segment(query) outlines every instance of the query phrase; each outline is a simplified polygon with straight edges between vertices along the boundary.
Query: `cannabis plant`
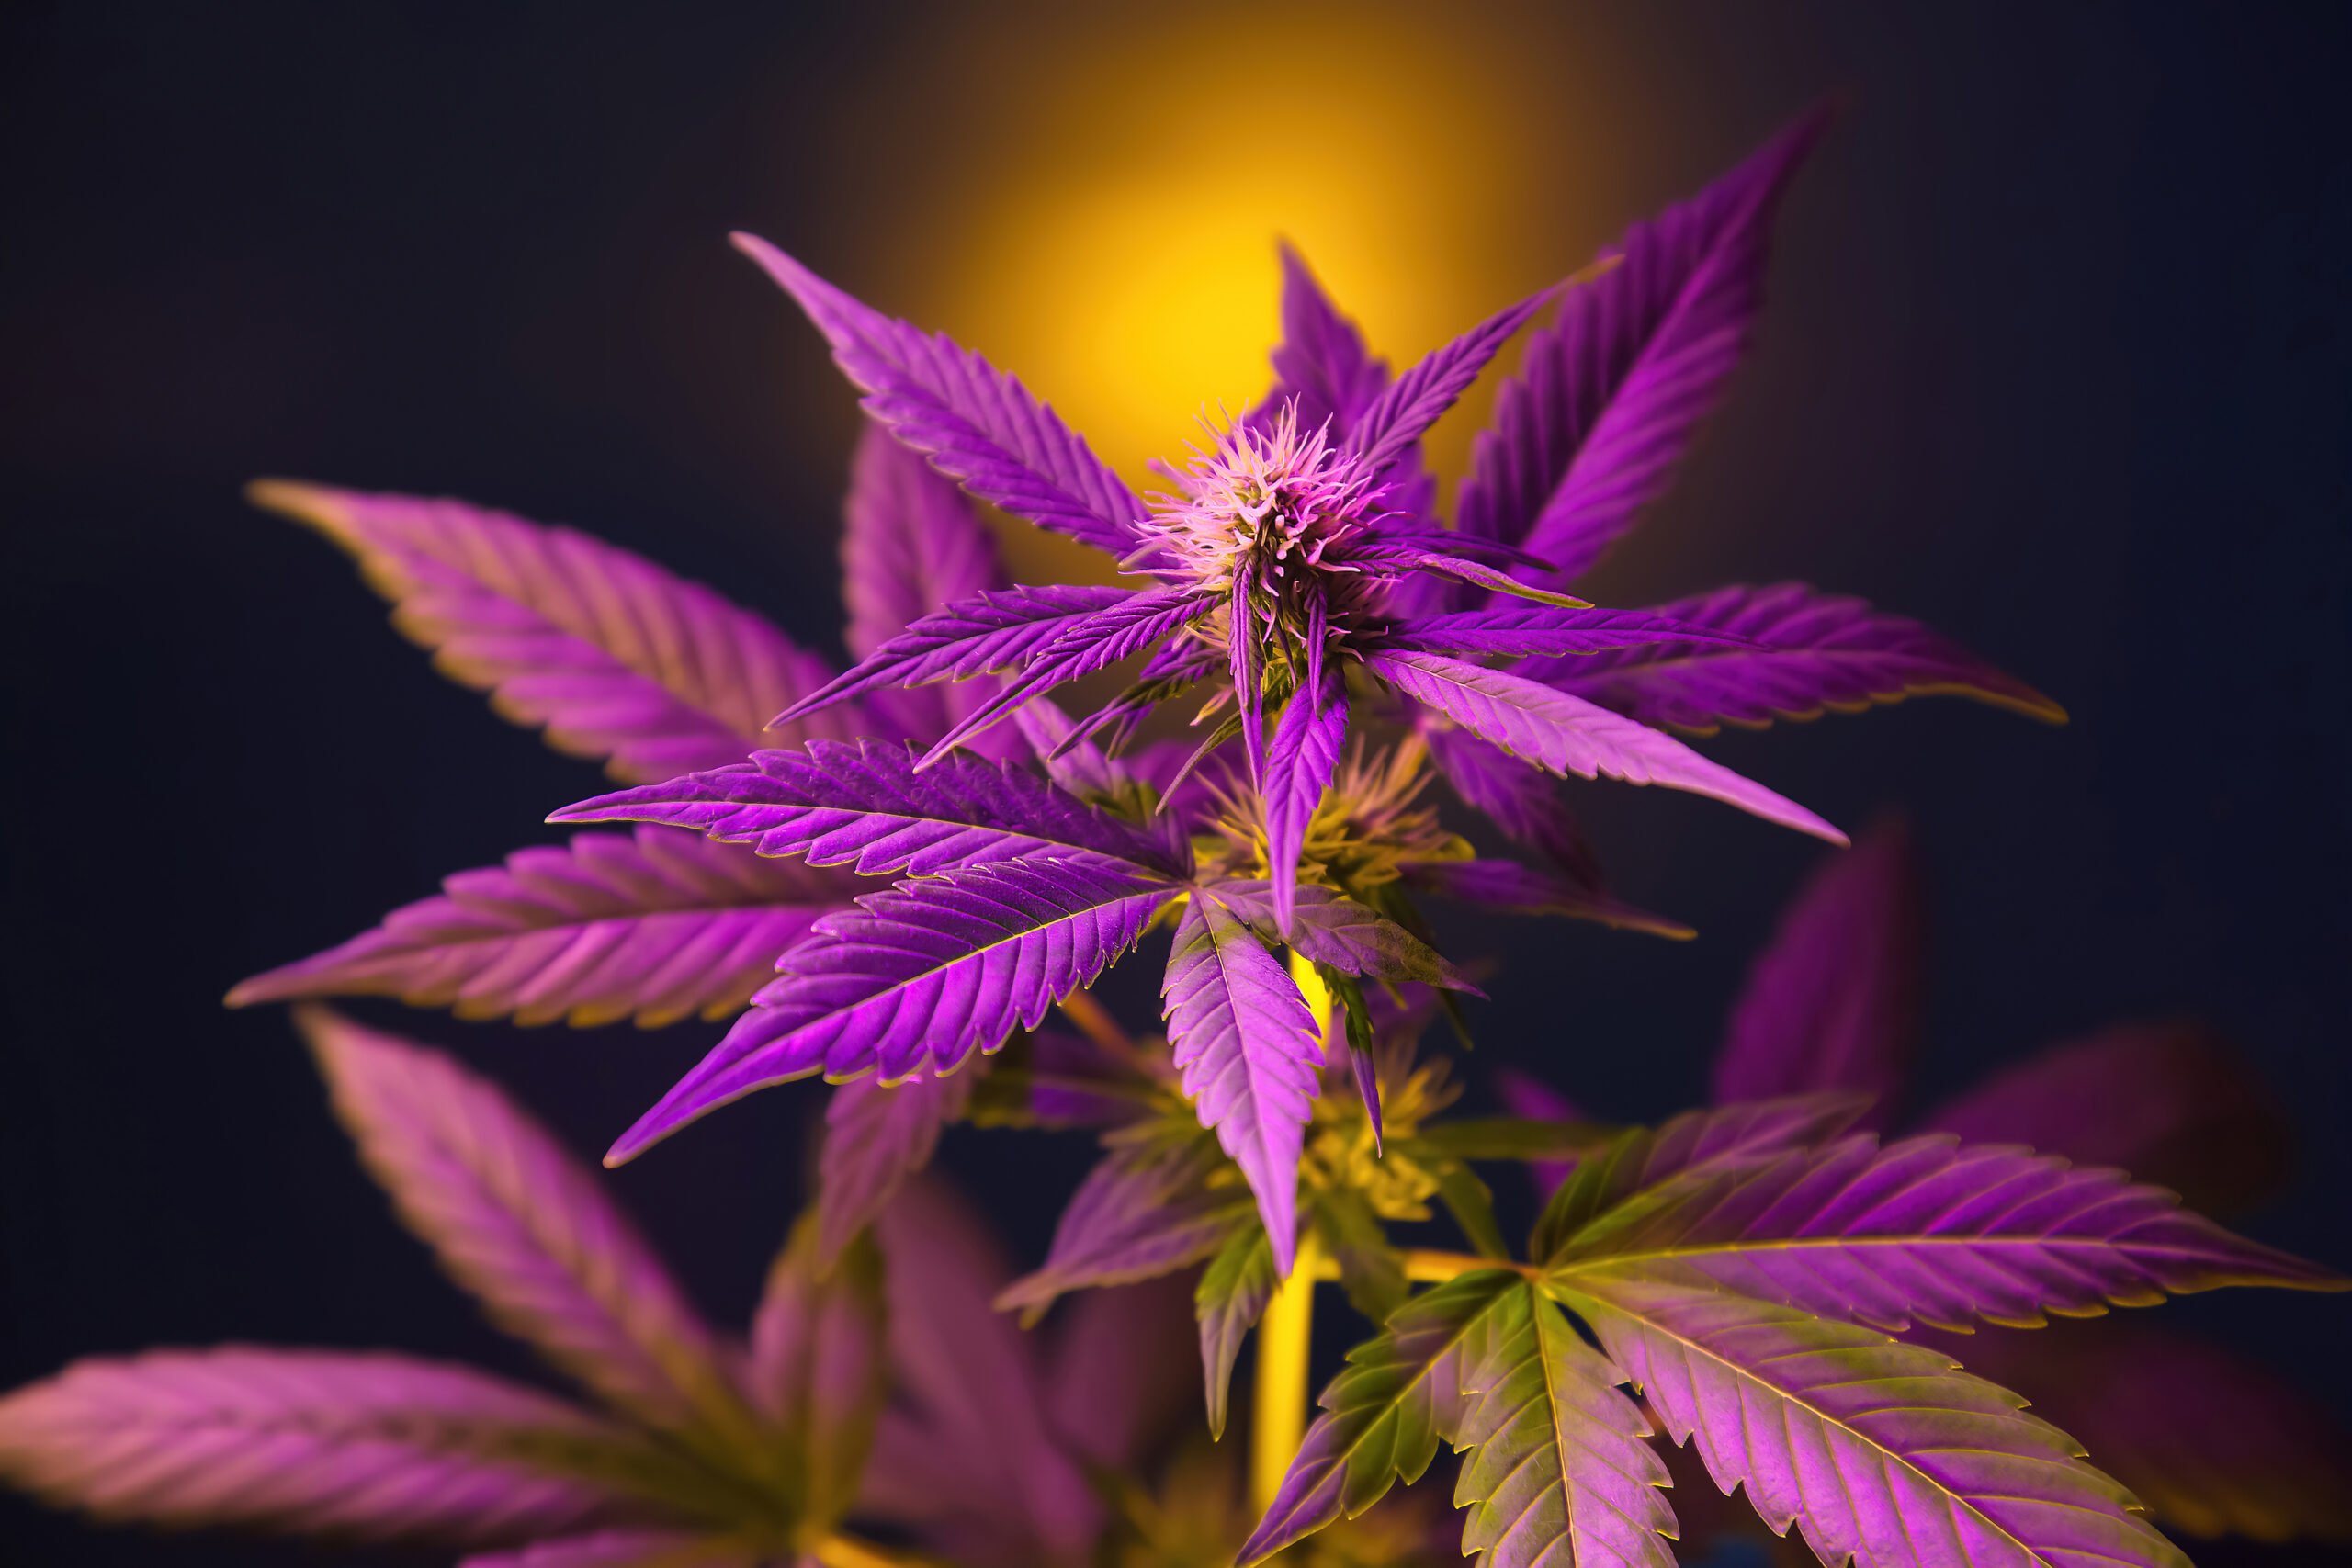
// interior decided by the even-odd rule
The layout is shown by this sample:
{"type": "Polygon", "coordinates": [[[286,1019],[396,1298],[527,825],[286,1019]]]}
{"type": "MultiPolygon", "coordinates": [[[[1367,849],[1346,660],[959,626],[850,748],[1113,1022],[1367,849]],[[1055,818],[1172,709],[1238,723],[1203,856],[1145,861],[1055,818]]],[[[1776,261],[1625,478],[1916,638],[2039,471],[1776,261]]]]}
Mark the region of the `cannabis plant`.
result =
{"type": "MultiPolygon", "coordinates": [[[[449,1540],[486,1564],[1411,1562],[1671,1564],[1670,1448],[1832,1564],[2160,1564],[2184,1560],[2094,1455],[1924,1334],[2036,1325],[2230,1284],[2336,1289],[2337,1277],[2188,1213],[2169,1191],[2012,1144],[1868,1131],[1880,1076],[1727,1066],[1728,1101],[1644,1129],[1555,1113],[1470,1118],[1435,1021],[1466,1041],[1484,964],[1448,948],[1434,905],[1455,902],[1689,935],[1615,896],[1554,781],[1603,777],[1696,794],[1842,846],[1836,827],[1676,737],[1951,692],[2056,720],[2049,699],[1915,622],[1792,582],[1614,609],[1577,596],[1581,576],[1641,516],[1737,362],[1758,310],[1774,208],[1819,128],[1807,120],[1566,281],[1505,309],[1395,375],[1287,250],[1273,385],[1140,496],[1018,381],[963,347],[874,310],[759,239],[738,240],[811,321],[865,400],[844,530],[849,664],[840,669],[721,596],[588,537],[465,504],[273,481],[254,494],[343,544],[444,670],[624,786],[553,813],[600,829],[466,873],[345,944],[238,986],[232,1003],[303,999],[300,1019],[367,1161],[459,1281],[596,1399],[592,1410],[474,1372],[400,1359],[232,1349],[83,1363],[0,1403],[0,1474],[107,1517],[449,1540]],[[831,1084],[816,1188],[743,1343],[707,1327],[583,1173],[493,1089],[434,1055],[310,1009],[356,995],[534,1023],[732,1021],[707,1056],[613,1144],[616,1164],[745,1093],[807,1077],[831,1084]],[[921,1168],[955,1122],[1090,1132],[1102,1146],[1037,1269],[1014,1278],[921,1168]],[[1422,461],[1421,438],[1513,338],[1533,325],[1450,508],[1422,461]],[[980,507],[1093,546],[1108,581],[1007,584],[980,507]],[[1205,1423],[1188,1442],[1152,1419],[1182,1325],[1157,1320],[1170,1282],[1190,1290],[1205,1423]],[[1310,1427],[1304,1402],[1316,1290],[1330,1279],[1365,1324],[1310,1427]],[[1157,1031],[1124,1025],[1089,987],[1165,931],[1157,1031]],[[1566,1170],[1522,1245],[1505,1235],[1482,1170],[1500,1161],[1566,1170]],[[1374,1506],[1429,1471],[1442,1441],[1458,1452],[1459,1546],[1434,1540],[1429,1509],[1374,1506]],[[1222,1458],[1232,1372],[1255,1333],[1247,1466],[1222,1458]],[[1442,1210],[1455,1247],[1401,1243],[1442,1210]]],[[[1831,1019],[1779,1010],[1811,1052],[1830,1050],[1831,1019]]],[[[1538,1042],[1501,1043],[1521,1067],[1564,1077],[1538,1042]]]]}

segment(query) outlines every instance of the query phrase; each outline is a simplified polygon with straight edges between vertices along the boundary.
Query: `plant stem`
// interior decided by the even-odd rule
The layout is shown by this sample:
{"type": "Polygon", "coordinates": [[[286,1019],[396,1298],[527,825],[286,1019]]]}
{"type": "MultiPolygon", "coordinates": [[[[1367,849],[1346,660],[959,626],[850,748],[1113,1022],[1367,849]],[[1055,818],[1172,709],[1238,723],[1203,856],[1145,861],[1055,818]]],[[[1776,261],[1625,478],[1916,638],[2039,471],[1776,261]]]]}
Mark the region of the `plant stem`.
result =
{"type": "Polygon", "coordinates": [[[1300,1235],[1294,1269],[1271,1298],[1259,1325],[1253,1387],[1253,1418],[1250,1454],[1251,1494],[1254,1509],[1261,1515],[1273,1502],[1304,1435],[1309,1394],[1308,1362],[1313,1324],[1313,1297],[1317,1278],[1323,1270],[1312,1233],[1300,1235]]]}
{"type": "Polygon", "coordinates": [[[903,1568],[913,1560],[900,1558],[847,1534],[834,1533],[819,1541],[810,1553],[814,1561],[827,1568],[903,1568]]]}

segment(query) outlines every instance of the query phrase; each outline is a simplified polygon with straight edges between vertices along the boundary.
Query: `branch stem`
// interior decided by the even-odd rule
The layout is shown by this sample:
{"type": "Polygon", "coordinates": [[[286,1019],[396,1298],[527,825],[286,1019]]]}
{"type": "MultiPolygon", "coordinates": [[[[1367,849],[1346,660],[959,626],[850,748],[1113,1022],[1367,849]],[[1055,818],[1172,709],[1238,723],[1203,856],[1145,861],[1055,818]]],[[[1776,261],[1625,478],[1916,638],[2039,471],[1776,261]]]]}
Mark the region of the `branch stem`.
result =
{"type": "Polygon", "coordinates": [[[1272,1506],[1304,1436],[1309,1395],[1308,1382],[1315,1283],[1326,1269],[1311,1232],[1300,1235],[1293,1272],[1278,1285],[1261,1317],[1258,1330],[1253,1390],[1253,1416],[1250,1467],[1253,1508],[1261,1515],[1272,1506]]]}

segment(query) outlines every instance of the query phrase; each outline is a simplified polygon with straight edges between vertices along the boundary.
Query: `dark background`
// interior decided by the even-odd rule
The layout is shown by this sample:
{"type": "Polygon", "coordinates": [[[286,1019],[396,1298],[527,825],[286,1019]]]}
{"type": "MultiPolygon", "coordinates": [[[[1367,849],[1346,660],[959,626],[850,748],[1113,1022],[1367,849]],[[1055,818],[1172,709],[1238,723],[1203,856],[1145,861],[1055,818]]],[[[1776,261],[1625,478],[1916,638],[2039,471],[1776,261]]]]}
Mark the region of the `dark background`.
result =
{"type": "MultiPolygon", "coordinates": [[[[460,494],[587,527],[770,611],[811,645],[832,646],[834,517],[854,409],[815,342],[721,237],[754,227],[881,304],[920,311],[924,276],[956,276],[984,177],[1055,182],[1005,152],[1037,104],[1018,73],[1114,59],[1136,78],[1105,96],[1127,134],[1193,139],[1198,158],[1276,164],[1326,130],[1273,95],[1249,124],[1185,122],[1186,85],[1263,45],[1262,16],[1187,6],[1184,34],[1035,6],[994,20],[897,4],[844,14],[573,5],[537,6],[17,6],[0,26],[0,648],[5,648],[6,1073],[0,1080],[0,1386],[87,1353],[227,1340],[402,1348],[521,1370],[358,1176],[281,1015],[220,1010],[229,982],[356,931],[449,872],[552,836],[540,817],[598,783],[434,676],[332,548],[239,501],[255,473],[460,494]]],[[[1923,616],[2059,696],[2075,718],[2061,730],[1948,702],[1724,739],[1713,751],[1847,824],[1896,803],[1915,817],[1931,869],[1936,952],[1926,1088],[1946,1090],[2037,1045],[2120,1017],[2195,1011],[2237,1038],[2288,1105],[2306,1156],[2300,1190],[2245,1223],[2261,1238],[2346,1265],[2347,913],[2347,301],[2346,13],[2340,7],[1727,6],[1487,15],[1476,35],[1555,90],[1481,96],[1476,73],[1438,85],[1483,104],[1495,135],[1575,138],[1589,179],[1560,188],[1534,152],[1509,276],[1537,283],[1710,175],[1820,94],[1843,91],[1849,109],[1785,212],[1762,343],[1680,485],[1597,584],[1616,604],[1746,578],[1798,575],[1923,616]]],[[[1816,847],[1702,802],[1579,790],[1625,890],[1702,928],[1690,946],[1572,929],[1510,930],[1487,1048],[1614,1114],[1657,1115],[1697,1097],[1724,1005],[1816,847]]],[[[800,1089],[747,1101],[613,1179],[716,1314],[740,1316],[799,1192],[800,1134],[820,1097],[800,1089]]],[[[532,1033],[363,1009],[464,1053],[593,1152],[697,1055],[713,1032],[532,1033]]],[[[2246,1295],[2168,1307],[2294,1368],[2341,1411],[2352,1403],[2343,1299],[2246,1295]]],[[[295,1564],[303,1548],[106,1534],[0,1499],[0,1556],[20,1563],[295,1564]]],[[[960,1134],[952,1159],[1034,1257],[1084,1145],[960,1134]]],[[[1416,135],[1419,84],[1403,68],[1363,87],[1416,135]]],[[[1377,6],[1306,17],[1334,37],[1388,26],[1377,6]]],[[[2206,1563],[2322,1561],[2234,1544],[2199,1551],[2206,1563]]],[[[1475,320],[1500,293],[1439,300],[1431,320],[1475,320]]],[[[1433,199],[1403,186],[1386,194],[1401,232],[1433,199]]],[[[979,345],[1023,369],[1015,333],[979,345]]]]}

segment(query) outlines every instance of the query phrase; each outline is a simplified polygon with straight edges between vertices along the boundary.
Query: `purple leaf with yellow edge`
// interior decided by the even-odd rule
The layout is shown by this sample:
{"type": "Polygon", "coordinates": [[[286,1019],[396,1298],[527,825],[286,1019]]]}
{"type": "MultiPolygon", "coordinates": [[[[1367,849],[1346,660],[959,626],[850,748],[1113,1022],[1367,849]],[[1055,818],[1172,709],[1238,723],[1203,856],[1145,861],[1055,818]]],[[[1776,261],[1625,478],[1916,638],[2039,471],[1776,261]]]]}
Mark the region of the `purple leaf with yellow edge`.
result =
{"type": "Polygon", "coordinates": [[[2041,1326],[2047,1314],[2095,1316],[2111,1305],[2145,1306],[2175,1295],[2239,1284],[2340,1291],[2352,1281],[2233,1234],[2183,1209],[2170,1190],[2131,1183],[2119,1170],[2083,1168],[2004,1145],[1962,1145],[1947,1135],[1927,1135],[1881,1146],[1873,1134],[1856,1134],[1823,1147],[1790,1149],[1766,1161],[1682,1172],[1668,1186],[1638,1190],[1570,1233],[1544,1258],[1551,1279],[1582,1290],[1592,1278],[1659,1280],[1724,1290],[1895,1332],[1917,1323],[1960,1329],[1979,1319],[2003,1326],[2041,1326]]]}
{"type": "Polygon", "coordinates": [[[1645,1190],[1666,1190],[1668,1181],[1717,1169],[1749,1169],[1788,1149],[1822,1143],[1848,1127],[1867,1103],[1851,1094],[1818,1094],[1683,1112],[1654,1129],[1634,1129],[1579,1161],[1569,1181],[1558,1189],[1537,1220],[1528,1254],[1538,1260],[1549,1258],[1589,1222],[1645,1190]]]}
{"type": "Polygon", "coordinates": [[[1555,290],[1547,288],[1505,310],[1423,357],[1385,386],[1347,433],[1343,451],[1355,457],[1364,471],[1376,476],[1390,467],[1417,444],[1424,432],[1457,400],[1521,326],[1551,299],[1555,290]]]}
{"type": "Polygon", "coordinates": [[[498,865],[460,872],[444,880],[442,894],[394,910],[376,928],[322,953],[245,980],[229,993],[229,1005],[343,996],[392,996],[414,1007],[450,1007],[462,1019],[512,1017],[517,1023],[589,1026],[629,1019],[649,1029],[695,1016],[715,1021],[739,1011],[772,973],[775,955],[803,935],[821,912],[846,904],[855,890],[850,877],[764,860],[741,849],[650,826],[632,834],[581,834],[565,845],[526,848],[498,865]]]}
{"type": "Polygon", "coordinates": [[[1117,663],[1206,615],[1219,604],[1217,597],[1193,589],[1170,589],[1138,593],[1069,622],[1051,640],[1035,650],[1009,687],[956,724],[933,745],[922,762],[927,768],[971,736],[1000,720],[1032,697],[1117,663]]]}
{"type": "Polygon", "coordinates": [[[838,1086],[827,1104],[825,1134],[819,1153],[818,1260],[825,1268],[875,1219],[909,1176],[929,1165],[944,1129],[960,1118],[989,1063],[983,1056],[945,1077],[916,1077],[888,1087],[870,1076],[838,1086]]]}
{"type": "Polygon", "coordinates": [[[1238,1562],[1248,1568],[1332,1523],[1364,1513],[1399,1480],[1409,1485],[1419,1480],[1435,1456],[1438,1441],[1457,1437],[1468,1406],[1464,1383],[1503,1330],[1514,1306],[1524,1304],[1523,1282],[1512,1273],[1498,1269],[1467,1272],[1415,1298],[1392,1315],[1379,1334],[1349,1352],[1347,1366],[1320,1394],[1320,1408],[1264,1517],[1240,1550],[1238,1562]]]}
{"type": "Polygon", "coordinates": [[[1118,556],[1127,554],[1145,508],[1115,474],[1014,378],[997,370],[979,355],[860,303],[763,240],[739,232],[733,242],[796,300],[827,339],[841,369],[863,391],[867,413],[980,500],[1118,556]]]}
{"type": "Polygon", "coordinates": [[[457,1568],[789,1568],[779,1559],[773,1559],[732,1538],[669,1530],[612,1529],[532,1544],[517,1550],[469,1555],[459,1562],[457,1568]]]}
{"type": "Polygon", "coordinates": [[[1696,753],[1677,739],[1578,698],[1520,676],[1432,654],[1382,650],[1367,656],[1367,665],[1399,692],[1533,765],[1555,773],[1609,777],[1690,792],[1724,802],[1763,818],[1843,845],[1845,835],[1812,812],[1696,753]]]}
{"type": "Polygon", "coordinates": [[[1213,1440],[1221,1440],[1227,1424],[1231,1373],[1242,1344],[1263,1314],[1278,1282],[1272,1244],[1263,1225],[1253,1219],[1228,1231],[1195,1286],[1194,1306],[1203,1366],[1207,1425],[1213,1440]]]}
{"type": "Polygon", "coordinates": [[[764,1435],[797,1529],[809,1536],[830,1528],[853,1505],[888,1383],[884,1341],[885,1304],[880,1254],[865,1240],[830,1258],[823,1255],[816,1217],[805,1214],[772,1266],[752,1326],[744,1388],[763,1420],[764,1435]]]}
{"type": "Polygon", "coordinates": [[[1473,995],[1484,994],[1457,968],[1402,926],[1333,890],[1312,883],[1297,886],[1292,921],[1286,932],[1275,924],[1273,891],[1262,878],[1216,883],[1205,894],[1270,942],[1284,942],[1303,957],[1347,975],[1398,984],[1420,983],[1473,995]]]}
{"type": "Polygon", "coordinates": [[[447,1271],[481,1302],[492,1319],[616,1406],[656,1426],[733,1439],[748,1428],[748,1418],[724,1371],[712,1337],[659,1259],[590,1174],[500,1090],[438,1054],[354,1023],[319,1007],[303,1007],[295,1013],[366,1167],[390,1195],[403,1221],[434,1248],[447,1271]]]}
{"type": "Polygon", "coordinates": [[[854,667],[801,697],[774,721],[780,727],[871,690],[909,688],[944,680],[963,679],[1023,667],[1069,628],[1137,597],[1135,590],[1103,586],[1045,585],[983,591],[925,614],[865,653],[854,667]]]}
{"type": "Polygon", "coordinates": [[[1288,1277],[1295,1257],[1296,1189],[1304,1128],[1317,1089],[1320,1029],[1288,972],[1242,921],[1216,898],[1192,898],[1178,926],[1162,988],[1171,1054],[1186,1095],[1250,1183],[1272,1243],[1278,1277],[1288,1277]]]}
{"type": "Polygon", "coordinates": [[[1331,301],[1299,253],[1286,242],[1279,247],[1282,270],[1281,318],[1283,336],[1271,356],[1278,381],[1267,407],[1295,400],[1298,427],[1311,431],[1329,423],[1333,437],[1345,436],[1358,416],[1374,401],[1388,379],[1387,366],[1367,352],[1360,330],[1331,301]]]}
{"type": "Polygon", "coordinates": [[[1636,1404],[1618,1387],[1627,1376],[1585,1342],[1563,1314],[1531,1284],[1520,1283],[1506,1291],[1486,1354],[1466,1374],[1464,1391],[1476,1391],[1453,1441],[1470,1453],[1457,1478],[1454,1505],[1469,1510],[1462,1540],[1463,1554],[1482,1553],[1480,1568],[1533,1568],[1565,1559],[1581,1568],[1676,1568],[1668,1542],[1678,1531],[1663,1490],[1670,1484],[1664,1464],[1645,1440],[1652,1434],[1636,1404]]]}
{"type": "Polygon", "coordinates": [[[1801,582],[1760,587],[1733,586],[1657,607],[1656,614],[1751,638],[1767,647],[1747,649],[1694,644],[1658,644],[1530,664],[1520,672],[1647,723],[1710,734],[1723,723],[1756,727],[1933,694],[1965,696],[2048,722],[2064,722],[2063,707],[1914,620],[1876,610],[1861,599],[1822,594],[1801,582]]]}
{"type": "Polygon", "coordinates": [[[632,1460],[633,1439],[622,1429],[537,1391],[467,1368],[378,1352],[327,1352],[230,1347],[85,1360],[0,1399],[0,1476],[13,1485],[105,1519],[167,1526],[239,1525],[311,1533],[496,1541],[594,1522],[616,1509],[611,1477],[632,1460]]]}
{"type": "Polygon", "coordinates": [[[1924,1123],[1971,1142],[2021,1143],[2087,1164],[2119,1166],[2179,1192],[2189,1206],[2211,1213],[2242,1208],[2278,1189],[2291,1172],[2293,1137],[2289,1121],[2243,1062],[2210,1027],[2192,1020],[2116,1025],[2083,1040],[2057,1045],[1995,1075],[1931,1112],[1924,1123]]]}
{"type": "Polygon", "coordinates": [[[1249,1195],[1214,1179],[1228,1168],[1215,1143],[1196,1134],[1178,1144],[1154,1137],[1114,1145],[1085,1178],[1062,1211],[1044,1265],[1007,1287],[995,1300],[1000,1310],[1019,1310],[1033,1319],[1064,1292],[1150,1279],[1195,1263],[1217,1249],[1236,1228],[1251,1218],[1249,1195]]]}
{"type": "Polygon", "coordinates": [[[1947,1356],[1865,1329],[1735,1295],[1627,1276],[1552,1292],[1595,1332],[1606,1355],[1642,1388],[1658,1422],[1677,1442],[1691,1441],[1721,1490],[1745,1484],[1758,1515],[1778,1534],[1795,1522],[1824,1563],[1852,1561],[1860,1568],[2041,1568],[2102,1563],[2132,1568],[2188,1568],[2188,1560],[2138,1515],[2130,1492],[2083,1460],[2079,1443],[2025,1411],[2023,1398],[1958,1370],[1947,1356]]]}
{"type": "MultiPolygon", "coordinates": [[[[854,454],[844,514],[842,561],[848,621],[843,637],[852,660],[863,660],[920,619],[940,608],[1003,586],[993,541],[968,497],[877,423],[863,427],[854,454]]],[[[934,688],[889,685],[873,691],[867,703],[874,714],[910,738],[928,740],[986,700],[989,694],[980,686],[953,685],[934,688]]]]}
{"type": "Polygon", "coordinates": [[[1906,1077],[1919,1030],[1924,971],[1923,899],[1909,829],[1899,819],[1886,819],[1866,829],[1849,852],[1823,861],[1781,915],[1771,941],[1752,962],[1713,1068],[1713,1097],[1721,1103],[1820,1090],[1852,1090],[1872,1097],[1866,1125],[1884,1124],[1906,1077]]]}
{"type": "Polygon", "coordinates": [[[1541,855],[1581,881],[1596,884],[1600,879],[1599,864],[1577,823],[1561,799],[1557,781],[1470,731],[1446,724],[1424,707],[1417,728],[1437,769],[1465,805],[1489,817],[1510,840],[1541,855]]]}
{"type": "Polygon", "coordinates": [[[623,1163],[684,1124],[757,1089],[819,1073],[839,1080],[876,1071],[887,1083],[921,1074],[954,1072],[975,1050],[994,1051],[1016,1027],[1035,1027],[1051,1005],[1091,981],[1139,939],[1154,916],[1182,890],[1170,882],[1100,860],[1038,858],[961,868],[860,897],[856,908],[822,918],[808,939],[779,960],[780,974],[715,1049],[615,1144],[606,1163],[623,1163]]]}
{"type": "Polygon", "coordinates": [[[1349,716],[1343,671],[1336,660],[1319,658],[1319,649],[1312,650],[1310,677],[1291,695],[1278,716],[1267,753],[1264,798],[1266,851],[1274,926],[1286,933],[1293,924],[1299,859],[1308,823],[1336,773],[1340,748],[1346,739],[1349,716]]]}
{"type": "Polygon", "coordinates": [[[565,528],[547,526],[458,501],[356,492],[274,479],[250,488],[254,502],[311,525],[356,557],[370,584],[394,604],[395,627],[434,654],[436,668],[463,685],[491,693],[493,708],[514,722],[543,730],[548,743],[571,755],[602,761],[616,779],[644,782],[739,760],[759,744],[859,732],[857,716],[843,713],[781,737],[763,733],[770,716],[830,678],[826,662],[796,647],[766,620],[639,557],[565,528]]]}
{"type": "Polygon", "coordinates": [[[1557,584],[1572,582],[1633,525],[1641,507],[1664,488],[1674,463],[1739,359],[1760,301],[1771,220],[1781,190],[1822,128],[1817,115],[1797,123],[1695,198],[1631,230],[1614,253],[1620,265],[1566,296],[1558,320],[1531,341],[1519,373],[1499,393],[1492,428],[1479,436],[1456,511],[1463,531],[1526,545],[1555,562],[1557,584]]]}
{"type": "Polygon", "coordinates": [[[958,867],[1044,854],[1096,856],[1173,873],[1177,866],[1164,842],[1020,768],[971,756],[952,756],[923,769],[904,744],[869,739],[853,743],[820,742],[804,750],[763,750],[745,762],[592,798],[552,814],[558,822],[637,820],[696,829],[722,842],[749,844],[763,856],[805,855],[813,866],[848,864],[862,875],[929,874],[958,867]]]}
{"type": "Polygon", "coordinates": [[[2352,1437],[2297,1383],[2226,1349],[2136,1320],[2107,1320],[2027,1335],[1927,1336],[1931,1348],[1967,1358],[1973,1371],[2007,1385],[2031,1390],[2035,1410],[2070,1432],[2168,1528],[2202,1538],[2235,1534],[2272,1542],[2303,1540],[2352,1543],[2352,1501],[2342,1482],[2352,1471],[2352,1437]]]}
{"type": "Polygon", "coordinates": [[[1413,862],[1402,867],[1401,879],[1416,890],[1483,907],[1520,913],[1573,918],[1685,941],[1697,934],[1691,928],[1628,905],[1600,889],[1585,887],[1505,859],[1413,862]]]}
{"type": "Polygon", "coordinates": [[[1387,646],[1424,652],[1464,654],[1479,657],[1578,656],[1616,649],[1663,644],[1689,644],[1752,649],[1759,646],[1742,637],[1682,622],[1652,612],[1536,604],[1513,604],[1428,615],[1393,623],[1382,636],[1387,646]]]}

